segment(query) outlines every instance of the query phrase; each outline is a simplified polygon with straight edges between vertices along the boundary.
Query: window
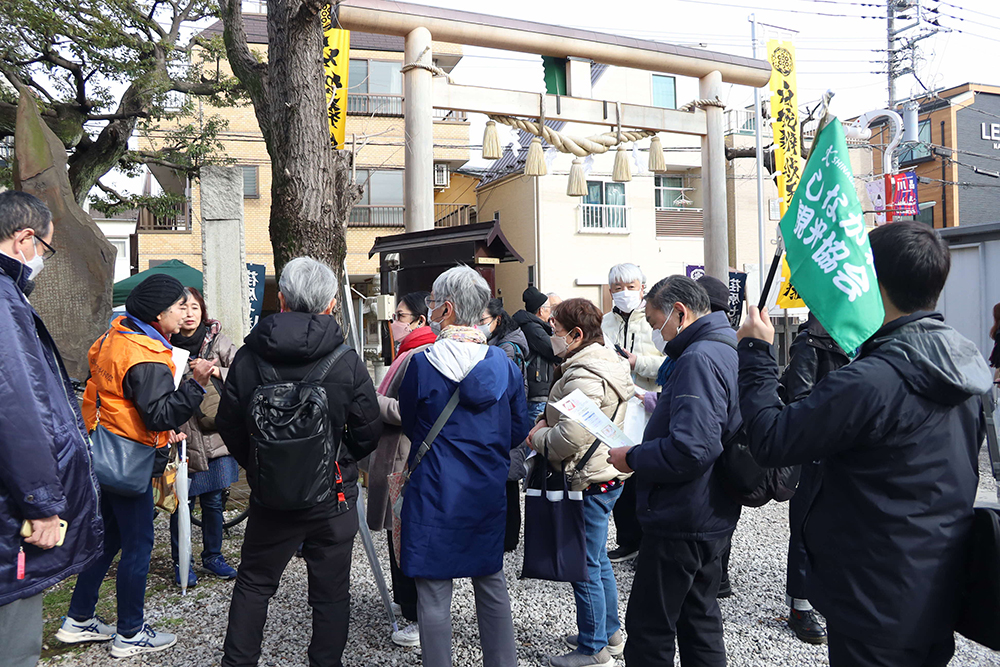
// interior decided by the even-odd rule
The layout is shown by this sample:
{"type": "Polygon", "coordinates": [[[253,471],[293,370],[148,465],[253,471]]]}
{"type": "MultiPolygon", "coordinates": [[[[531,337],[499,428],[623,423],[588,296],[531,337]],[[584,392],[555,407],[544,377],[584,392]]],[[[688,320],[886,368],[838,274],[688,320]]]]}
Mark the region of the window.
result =
{"type": "Polygon", "coordinates": [[[928,207],[919,211],[917,215],[913,216],[913,221],[925,223],[932,228],[934,225],[934,207],[928,207]]]}
{"type": "Polygon", "coordinates": [[[243,194],[244,198],[259,198],[259,191],[258,166],[254,165],[242,165],[243,177],[243,194]]]}
{"type": "Polygon", "coordinates": [[[624,183],[595,181],[587,181],[588,194],[583,200],[580,207],[581,212],[580,231],[611,231],[628,232],[626,200],[624,183]]]}
{"type": "Polygon", "coordinates": [[[931,158],[932,154],[930,146],[928,145],[931,141],[931,132],[930,119],[918,122],[918,139],[920,143],[908,146],[900,150],[899,155],[899,161],[900,165],[917,162],[931,158]]]}
{"type": "Polygon", "coordinates": [[[674,77],[664,75],[654,74],[652,77],[652,106],[670,109],[676,109],[676,82],[674,77]]]}
{"type": "Polygon", "coordinates": [[[348,87],[348,113],[354,115],[369,115],[402,116],[402,83],[401,64],[397,62],[357,59],[351,59],[349,64],[348,87]]]}
{"type": "Polygon", "coordinates": [[[657,175],[654,182],[655,194],[655,205],[656,209],[684,208],[690,205],[690,200],[684,195],[685,191],[683,177],[677,176],[665,176],[657,175]]]}
{"type": "Polygon", "coordinates": [[[527,267],[528,275],[527,283],[529,287],[535,287],[535,265],[530,265],[527,267]]]}
{"type": "Polygon", "coordinates": [[[349,223],[354,226],[390,227],[403,226],[404,197],[403,192],[403,170],[385,170],[381,171],[358,169],[356,173],[356,181],[363,186],[362,199],[351,212],[349,223]]]}

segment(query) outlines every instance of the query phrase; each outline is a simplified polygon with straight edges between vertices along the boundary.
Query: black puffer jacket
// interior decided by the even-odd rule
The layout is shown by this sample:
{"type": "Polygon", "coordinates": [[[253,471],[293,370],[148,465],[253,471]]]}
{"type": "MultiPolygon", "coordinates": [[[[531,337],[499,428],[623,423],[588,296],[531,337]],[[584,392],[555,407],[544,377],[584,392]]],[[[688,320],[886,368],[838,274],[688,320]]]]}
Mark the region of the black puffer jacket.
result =
{"type": "Polygon", "coordinates": [[[781,378],[779,393],[783,403],[787,405],[802,399],[811,392],[815,384],[832,372],[849,363],[849,357],[833,339],[814,315],[810,314],[809,318],[799,329],[790,349],[789,357],[790,361],[781,378]]]}
{"type": "MultiPolygon", "coordinates": [[[[345,340],[333,316],[291,312],[275,314],[261,321],[245,339],[245,346],[239,350],[230,368],[217,416],[216,425],[230,452],[242,467],[247,468],[254,458],[247,423],[248,407],[254,391],[262,382],[253,354],[259,355],[271,364],[283,380],[301,380],[318,360],[330,353],[345,340]]],[[[354,350],[348,350],[331,368],[323,383],[329,401],[329,413],[337,448],[346,424],[348,435],[339,459],[348,505],[353,508],[357,500],[357,462],[376,449],[382,430],[382,421],[374,387],[363,362],[354,350]]],[[[300,512],[296,516],[336,514],[339,510],[335,497],[328,502],[300,512]]]]}
{"type": "Polygon", "coordinates": [[[538,317],[521,309],[512,316],[524,334],[530,351],[527,368],[527,382],[528,388],[527,401],[547,401],[553,380],[554,367],[563,361],[553,353],[551,342],[552,328],[545,322],[538,317]]]}
{"type": "Polygon", "coordinates": [[[804,541],[812,570],[809,598],[827,619],[831,630],[868,643],[891,648],[918,648],[951,636],[954,627],[978,480],[978,452],[985,433],[978,396],[990,389],[990,374],[976,346],[946,325],[937,313],[916,313],[886,324],[863,345],[858,359],[824,378],[807,398],[783,407],[778,396],[778,373],[770,344],[748,338],[740,342],[740,405],[753,455],[764,466],[787,466],[820,459],[823,479],[804,522],[804,541]]]}

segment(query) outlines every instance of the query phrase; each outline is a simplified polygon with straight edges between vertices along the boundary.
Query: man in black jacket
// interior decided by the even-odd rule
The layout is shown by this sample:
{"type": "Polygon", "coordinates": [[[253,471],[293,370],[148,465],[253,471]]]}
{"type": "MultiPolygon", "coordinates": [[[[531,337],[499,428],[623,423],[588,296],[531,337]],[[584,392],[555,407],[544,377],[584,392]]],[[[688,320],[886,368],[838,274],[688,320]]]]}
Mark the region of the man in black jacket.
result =
{"type": "MultiPolygon", "coordinates": [[[[806,514],[813,501],[820,482],[820,465],[814,461],[801,464],[799,482],[788,506],[790,533],[787,563],[786,602],[789,606],[788,625],[800,640],[813,644],[824,644],[827,639],[826,631],[808,599],[808,558],[802,538],[802,528],[806,514]]],[[[800,328],[790,348],[788,365],[785,369],[780,380],[779,395],[785,405],[801,400],[808,396],[814,386],[831,372],[847,364],[850,358],[833,339],[814,315],[810,314],[809,318],[800,328]]]]}
{"type": "Polygon", "coordinates": [[[526,337],[530,353],[527,366],[527,386],[528,418],[532,423],[544,410],[553,380],[554,368],[563,360],[553,353],[551,338],[553,331],[548,322],[551,312],[548,297],[530,285],[522,294],[526,309],[514,313],[513,318],[526,337]]]}
{"type": "Polygon", "coordinates": [[[626,664],[644,667],[673,667],[676,641],[683,666],[724,667],[726,663],[722,619],[717,599],[722,570],[721,559],[740,514],[740,507],[726,492],[715,469],[723,444],[741,425],[737,394],[737,362],[735,334],[724,311],[711,313],[709,297],[703,287],[686,276],[672,276],[655,284],[646,303],[645,317],[653,329],[652,342],[675,362],[644,432],[641,445],[611,450],[609,460],[620,472],[635,472],[629,483],[637,483],[637,513],[644,531],[625,620],[628,637],[624,650],[626,664]]]}
{"type": "MultiPolygon", "coordinates": [[[[383,427],[374,388],[362,359],[351,349],[338,358],[321,382],[327,396],[330,424],[331,452],[341,452],[338,460],[329,467],[342,475],[343,502],[334,493],[325,501],[305,509],[285,511],[265,507],[254,497],[262,491],[252,486],[250,508],[236,584],[233,593],[222,665],[229,667],[257,665],[269,601],[277,589],[280,576],[300,544],[309,573],[309,603],[312,608],[313,632],[308,651],[310,665],[339,667],[347,639],[350,606],[349,585],[352,549],[358,526],[357,462],[375,450],[383,427]]],[[[284,382],[302,380],[317,363],[344,343],[342,332],[331,313],[336,304],[337,280],[331,268],[311,258],[296,258],[285,266],[278,285],[282,311],[260,322],[247,337],[230,368],[216,422],[229,451],[243,467],[254,471],[257,458],[246,422],[252,396],[263,382],[255,356],[270,364],[284,382]]],[[[289,481],[316,473],[310,470],[286,470],[289,481]]]]}
{"type": "Polygon", "coordinates": [[[990,389],[990,374],[976,346],[946,325],[933,309],[951,268],[948,248],[934,230],[920,223],[899,222],[871,231],[870,240],[885,312],[884,325],[862,347],[856,361],[827,375],[806,398],[782,408],[778,393],[778,374],[771,347],[774,330],[765,314],[754,308],[740,332],[740,405],[753,455],[764,466],[785,466],[821,460],[821,486],[804,520],[804,540],[810,559],[809,597],[828,621],[830,666],[934,667],[947,665],[954,651],[954,628],[965,581],[964,570],[978,479],[978,453],[985,431],[979,396],[990,389]]]}

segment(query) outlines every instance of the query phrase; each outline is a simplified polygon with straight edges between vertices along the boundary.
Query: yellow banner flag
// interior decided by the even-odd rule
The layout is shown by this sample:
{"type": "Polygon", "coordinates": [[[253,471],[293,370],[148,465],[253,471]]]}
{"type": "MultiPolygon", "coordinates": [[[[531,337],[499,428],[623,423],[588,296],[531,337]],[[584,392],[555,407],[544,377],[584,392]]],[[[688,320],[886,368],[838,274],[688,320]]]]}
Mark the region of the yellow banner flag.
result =
{"type": "Polygon", "coordinates": [[[325,73],[325,84],[331,142],[335,149],[343,149],[345,141],[348,79],[350,52],[350,31],[334,27],[330,4],[326,4],[321,11],[321,17],[324,33],[323,57],[325,73]]]}
{"type": "MultiPolygon", "coordinates": [[[[794,46],[791,42],[768,40],[768,57],[772,67],[772,74],[770,79],[772,128],[774,137],[775,163],[778,172],[778,182],[780,213],[784,215],[799,183],[802,167],[794,46]]],[[[790,282],[790,272],[787,261],[782,258],[782,283],[777,302],[779,308],[794,308],[805,307],[805,303],[799,298],[790,282]]]]}

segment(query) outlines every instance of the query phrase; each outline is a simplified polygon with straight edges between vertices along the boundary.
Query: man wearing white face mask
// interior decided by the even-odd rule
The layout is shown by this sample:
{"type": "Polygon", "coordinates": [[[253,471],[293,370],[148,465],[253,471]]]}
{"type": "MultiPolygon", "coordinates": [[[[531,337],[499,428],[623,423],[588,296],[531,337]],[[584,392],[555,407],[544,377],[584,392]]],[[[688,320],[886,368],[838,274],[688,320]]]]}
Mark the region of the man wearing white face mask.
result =
{"type": "MultiPolygon", "coordinates": [[[[659,391],[656,381],[657,373],[665,357],[653,344],[652,330],[645,317],[645,275],[637,265],[630,263],[614,265],[609,272],[608,281],[614,308],[603,316],[602,325],[606,346],[619,354],[623,364],[627,364],[637,391],[637,396],[649,391],[659,391]]],[[[635,485],[626,482],[622,495],[614,509],[614,516],[618,546],[607,553],[612,563],[628,561],[637,556],[642,538],[642,530],[636,515],[635,485]]],[[[640,397],[631,400],[628,404],[626,416],[626,434],[635,441],[640,440],[647,417],[640,397]]]]}
{"type": "Polygon", "coordinates": [[[635,472],[628,483],[636,486],[638,514],[642,523],[643,537],[625,620],[628,638],[624,653],[627,664],[673,667],[676,642],[680,646],[682,666],[725,667],[726,661],[721,613],[716,599],[722,576],[722,557],[740,515],[740,505],[727,494],[713,468],[726,442],[741,426],[738,390],[738,364],[735,333],[724,312],[711,312],[710,298],[702,286],[685,276],[671,276],[654,285],[645,315],[653,329],[652,339],[675,362],[648,424],[641,445],[611,450],[608,461],[623,473],[635,472]]]}
{"type": "MultiPolygon", "coordinates": [[[[42,645],[42,601],[44,590],[88,567],[100,554],[103,546],[103,525],[97,511],[97,483],[90,471],[90,460],[81,413],[54,342],[27,298],[44,260],[52,255],[53,226],[50,212],[40,200],[21,191],[0,192],[0,337],[4,345],[0,360],[0,402],[4,407],[0,416],[0,639],[3,664],[19,667],[36,665],[42,645]],[[22,538],[23,523],[30,525],[31,535],[22,538]]],[[[112,638],[101,633],[110,629],[95,618],[84,623],[74,642],[112,638]]]]}

